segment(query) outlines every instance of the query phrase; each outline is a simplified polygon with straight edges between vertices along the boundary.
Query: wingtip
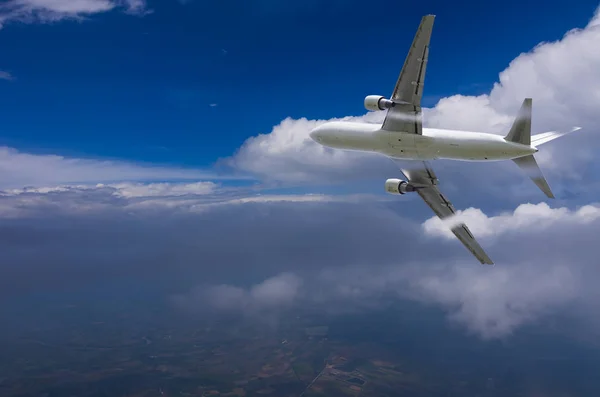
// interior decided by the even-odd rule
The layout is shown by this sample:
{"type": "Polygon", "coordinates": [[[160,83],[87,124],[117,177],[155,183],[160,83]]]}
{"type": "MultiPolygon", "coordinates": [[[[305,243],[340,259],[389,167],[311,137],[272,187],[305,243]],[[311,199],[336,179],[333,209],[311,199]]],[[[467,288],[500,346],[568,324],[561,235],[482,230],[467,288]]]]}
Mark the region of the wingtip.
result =
{"type": "Polygon", "coordinates": [[[481,264],[484,265],[494,265],[494,263],[486,254],[485,257],[478,258],[481,264]]]}
{"type": "Polygon", "coordinates": [[[547,198],[551,199],[555,199],[555,195],[554,194],[550,188],[546,183],[545,189],[540,188],[546,196],[547,198]]]}
{"type": "Polygon", "coordinates": [[[547,184],[547,182],[545,188],[546,189],[542,189],[543,193],[547,196],[547,198],[551,199],[555,199],[555,196],[553,192],[547,184]]]}

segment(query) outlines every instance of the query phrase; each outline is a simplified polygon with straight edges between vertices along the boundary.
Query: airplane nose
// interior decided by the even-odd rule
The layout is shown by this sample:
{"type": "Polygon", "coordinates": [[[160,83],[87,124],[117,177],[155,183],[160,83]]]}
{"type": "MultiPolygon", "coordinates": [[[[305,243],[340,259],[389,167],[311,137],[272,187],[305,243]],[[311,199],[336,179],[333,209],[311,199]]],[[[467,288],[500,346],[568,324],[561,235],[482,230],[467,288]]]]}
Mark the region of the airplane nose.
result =
{"type": "Polygon", "coordinates": [[[322,138],[321,133],[320,127],[316,127],[316,128],[312,130],[309,134],[310,138],[315,141],[318,142],[320,142],[322,138]]]}

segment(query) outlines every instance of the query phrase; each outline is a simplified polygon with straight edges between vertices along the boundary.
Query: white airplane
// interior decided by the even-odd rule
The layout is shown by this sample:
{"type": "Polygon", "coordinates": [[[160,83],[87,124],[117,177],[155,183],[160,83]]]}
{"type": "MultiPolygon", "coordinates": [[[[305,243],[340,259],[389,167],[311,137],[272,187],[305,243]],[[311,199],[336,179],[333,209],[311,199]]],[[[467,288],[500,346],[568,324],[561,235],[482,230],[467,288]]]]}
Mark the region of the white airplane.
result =
{"type": "MultiPolygon", "coordinates": [[[[532,99],[526,97],[508,134],[504,137],[495,134],[454,130],[422,128],[421,102],[431,34],[435,15],[426,15],[422,19],[390,99],[376,95],[368,95],[364,101],[366,109],[372,111],[387,111],[383,124],[372,124],[342,121],[325,123],[311,131],[310,137],[321,145],[332,148],[380,153],[399,163],[406,180],[388,179],[385,183],[385,190],[392,194],[403,194],[416,191],[438,217],[445,220],[457,213],[449,200],[438,190],[438,179],[427,160],[448,159],[463,161],[488,161],[513,160],[550,199],[554,196],[533,155],[538,151],[537,146],[551,141],[579,128],[566,132],[553,131],[531,136],[532,99]]],[[[459,224],[450,228],[454,234],[482,264],[494,265],[492,261],[475,239],[466,224],[459,224]]]]}

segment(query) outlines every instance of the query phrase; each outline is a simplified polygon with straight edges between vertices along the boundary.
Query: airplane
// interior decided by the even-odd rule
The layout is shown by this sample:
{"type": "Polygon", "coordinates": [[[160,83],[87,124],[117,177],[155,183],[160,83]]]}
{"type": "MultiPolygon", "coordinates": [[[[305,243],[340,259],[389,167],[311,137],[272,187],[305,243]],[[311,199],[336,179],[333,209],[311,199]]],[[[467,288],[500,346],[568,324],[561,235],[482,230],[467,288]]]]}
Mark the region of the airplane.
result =
{"type": "MultiPolygon", "coordinates": [[[[531,136],[532,98],[525,98],[509,132],[504,136],[488,133],[422,127],[422,113],[421,104],[426,68],[429,56],[430,41],[435,15],[425,15],[421,21],[393,91],[389,99],[379,95],[367,95],[364,100],[364,107],[370,111],[386,111],[383,123],[379,124],[339,121],[327,122],[310,131],[310,138],[323,146],[330,148],[383,154],[399,164],[404,179],[386,179],[385,192],[402,195],[411,192],[416,192],[440,219],[447,219],[456,214],[456,210],[439,188],[439,181],[430,164],[430,160],[445,159],[464,161],[490,161],[511,160],[519,166],[548,198],[555,198],[533,155],[539,151],[537,147],[581,128],[577,127],[565,132],[551,131],[531,136]]],[[[464,222],[451,227],[451,231],[482,264],[493,265],[494,263],[479,244],[464,222]]]]}

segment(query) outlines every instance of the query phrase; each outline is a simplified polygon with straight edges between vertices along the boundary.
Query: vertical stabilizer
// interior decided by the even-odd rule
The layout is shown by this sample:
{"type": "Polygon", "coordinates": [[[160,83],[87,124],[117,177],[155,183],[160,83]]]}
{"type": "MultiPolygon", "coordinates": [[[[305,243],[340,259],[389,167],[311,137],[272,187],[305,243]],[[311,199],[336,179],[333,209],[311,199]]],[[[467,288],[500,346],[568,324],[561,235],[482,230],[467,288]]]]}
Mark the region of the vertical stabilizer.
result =
{"type": "Polygon", "coordinates": [[[504,139],[508,141],[529,146],[531,145],[531,130],[532,108],[532,98],[525,98],[514,122],[508,134],[504,139]]]}
{"type": "Polygon", "coordinates": [[[541,190],[545,193],[548,198],[555,198],[546,180],[535,159],[533,155],[529,155],[522,157],[513,159],[513,160],[541,190]]]}
{"type": "MultiPolygon", "coordinates": [[[[514,122],[508,134],[504,139],[507,141],[524,145],[531,146],[531,131],[532,109],[532,98],[525,98],[514,122]]],[[[513,160],[548,198],[555,198],[546,180],[533,155],[527,155],[513,160]]]]}

